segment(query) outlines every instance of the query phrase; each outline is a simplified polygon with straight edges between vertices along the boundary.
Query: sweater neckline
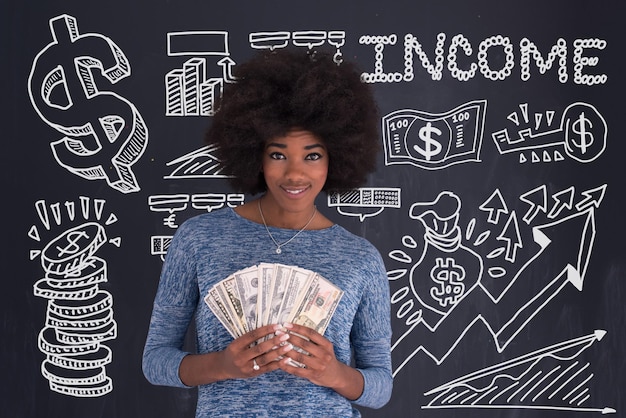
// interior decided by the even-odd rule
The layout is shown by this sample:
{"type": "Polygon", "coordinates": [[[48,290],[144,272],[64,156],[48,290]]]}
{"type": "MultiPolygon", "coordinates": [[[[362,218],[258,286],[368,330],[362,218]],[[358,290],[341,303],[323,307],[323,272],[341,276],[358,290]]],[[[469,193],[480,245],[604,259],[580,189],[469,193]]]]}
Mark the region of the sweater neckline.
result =
{"type": "MultiPolygon", "coordinates": [[[[229,207],[230,214],[243,222],[262,228],[264,228],[263,224],[255,222],[240,215],[231,207],[229,207]]],[[[311,230],[307,229],[301,232],[304,234],[319,232],[330,232],[335,230],[340,227],[337,223],[333,223],[332,225],[326,228],[320,229],[313,229],[311,230]]],[[[277,227],[269,225],[266,227],[274,231],[292,232],[297,231],[297,229],[285,228],[277,227]]]]}

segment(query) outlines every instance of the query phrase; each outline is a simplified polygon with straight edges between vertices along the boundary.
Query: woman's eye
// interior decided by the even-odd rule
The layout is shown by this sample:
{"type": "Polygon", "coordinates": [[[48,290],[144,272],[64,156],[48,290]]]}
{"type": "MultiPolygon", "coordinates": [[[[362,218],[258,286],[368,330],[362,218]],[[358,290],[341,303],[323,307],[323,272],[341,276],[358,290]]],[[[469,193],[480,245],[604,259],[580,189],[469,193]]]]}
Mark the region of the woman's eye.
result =
{"type": "Polygon", "coordinates": [[[322,158],[322,155],[318,153],[314,153],[307,155],[306,159],[309,160],[318,160],[322,158]]]}
{"type": "Polygon", "coordinates": [[[269,154],[269,157],[272,159],[278,160],[285,159],[284,155],[282,153],[278,152],[273,152],[269,154]]]}

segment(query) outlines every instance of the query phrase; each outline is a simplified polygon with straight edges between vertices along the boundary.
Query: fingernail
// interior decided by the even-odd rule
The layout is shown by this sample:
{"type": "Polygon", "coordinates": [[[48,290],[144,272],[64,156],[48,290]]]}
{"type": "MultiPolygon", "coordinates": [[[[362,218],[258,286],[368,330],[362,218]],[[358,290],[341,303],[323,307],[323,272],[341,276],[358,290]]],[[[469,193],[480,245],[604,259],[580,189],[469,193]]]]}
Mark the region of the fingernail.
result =
{"type": "Polygon", "coordinates": [[[275,335],[280,335],[285,334],[284,332],[280,330],[276,330],[275,333],[275,335]]]}
{"type": "Polygon", "coordinates": [[[293,324],[289,323],[284,323],[283,326],[285,328],[293,328],[293,324]]]}
{"type": "Polygon", "coordinates": [[[285,341],[289,339],[290,337],[290,335],[288,334],[284,334],[282,335],[281,335],[279,340],[281,341],[285,341]]]}

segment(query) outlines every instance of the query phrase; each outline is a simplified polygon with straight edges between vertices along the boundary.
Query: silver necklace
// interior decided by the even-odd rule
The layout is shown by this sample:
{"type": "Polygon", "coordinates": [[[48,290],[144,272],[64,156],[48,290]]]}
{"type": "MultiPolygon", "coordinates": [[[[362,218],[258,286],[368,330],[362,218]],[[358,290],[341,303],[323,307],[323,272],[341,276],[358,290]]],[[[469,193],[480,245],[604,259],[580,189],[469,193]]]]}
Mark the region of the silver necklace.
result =
{"type": "Polygon", "coordinates": [[[282,252],[281,248],[290,242],[294,239],[309,226],[315,216],[317,212],[316,206],[314,206],[314,211],[310,218],[304,226],[294,234],[291,238],[286,241],[282,243],[278,243],[273,236],[270,231],[268,227],[261,208],[261,203],[259,198],[258,203],[258,209],[264,226],[269,236],[273,242],[276,246],[276,251],[275,249],[276,254],[281,254],[282,252]]]}

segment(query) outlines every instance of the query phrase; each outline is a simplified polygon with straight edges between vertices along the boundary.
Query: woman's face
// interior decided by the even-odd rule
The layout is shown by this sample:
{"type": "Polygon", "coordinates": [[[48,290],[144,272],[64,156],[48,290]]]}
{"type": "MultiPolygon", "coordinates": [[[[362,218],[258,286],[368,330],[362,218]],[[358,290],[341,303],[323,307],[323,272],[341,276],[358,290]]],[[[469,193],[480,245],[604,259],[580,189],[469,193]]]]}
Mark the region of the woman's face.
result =
{"type": "Polygon", "coordinates": [[[321,191],[326,181],[328,172],[329,156],[323,141],[310,132],[302,130],[292,130],[287,135],[269,140],[266,144],[262,164],[263,173],[267,186],[267,194],[283,211],[294,212],[305,211],[309,213],[316,197],[321,191]]]}

